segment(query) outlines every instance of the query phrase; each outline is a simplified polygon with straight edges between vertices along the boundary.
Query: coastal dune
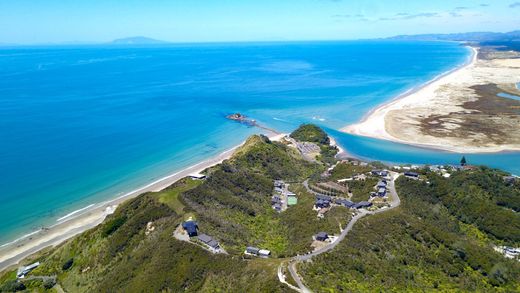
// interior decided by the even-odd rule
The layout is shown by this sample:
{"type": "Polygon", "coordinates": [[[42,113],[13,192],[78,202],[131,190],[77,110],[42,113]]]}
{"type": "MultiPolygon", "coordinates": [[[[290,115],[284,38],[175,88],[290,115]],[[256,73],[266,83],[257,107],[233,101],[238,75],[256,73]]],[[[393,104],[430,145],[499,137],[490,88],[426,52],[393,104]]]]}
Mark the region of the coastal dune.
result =
{"type": "Polygon", "coordinates": [[[341,130],[351,134],[370,137],[423,147],[461,153],[485,153],[511,150],[515,151],[520,150],[520,130],[515,125],[519,125],[518,116],[511,115],[515,110],[515,101],[492,96],[491,88],[496,91],[508,91],[516,95],[517,89],[512,86],[520,81],[520,59],[506,59],[484,60],[478,58],[478,50],[471,47],[472,55],[468,62],[462,66],[440,76],[421,87],[407,92],[370,112],[359,123],[347,126],[341,130]],[[495,103],[496,107],[489,109],[491,103],[495,103]]]}

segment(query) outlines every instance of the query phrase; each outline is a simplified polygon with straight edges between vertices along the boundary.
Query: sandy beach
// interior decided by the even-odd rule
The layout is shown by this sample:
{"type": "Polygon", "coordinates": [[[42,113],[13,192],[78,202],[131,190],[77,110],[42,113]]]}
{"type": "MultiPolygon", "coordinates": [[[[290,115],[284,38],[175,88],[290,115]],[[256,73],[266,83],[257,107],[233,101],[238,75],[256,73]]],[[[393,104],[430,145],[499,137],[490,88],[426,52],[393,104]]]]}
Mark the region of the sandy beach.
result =
{"type": "MultiPolygon", "coordinates": [[[[90,206],[72,213],[63,217],[54,226],[40,230],[0,247],[0,271],[5,269],[18,263],[26,257],[47,247],[55,246],[76,235],[94,227],[103,222],[106,216],[114,212],[118,205],[127,200],[146,192],[154,192],[161,191],[175,182],[191,174],[200,172],[210,167],[218,164],[232,156],[236,149],[243,145],[241,144],[225,151],[214,157],[162,178],[140,188],[108,201],[90,206]]],[[[273,134],[268,136],[272,140],[279,140],[285,136],[285,134],[273,134]]]]}
{"type": "Polygon", "coordinates": [[[520,150],[520,144],[515,143],[493,143],[485,140],[487,133],[472,133],[472,137],[450,137],[450,130],[462,129],[465,125],[461,119],[449,116],[453,114],[473,114],[478,111],[470,111],[461,107],[464,103],[476,100],[475,94],[471,92],[470,86],[494,83],[502,85],[514,83],[516,78],[520,80],[520,68],[516,67],[518,59],[492,60],[478,60],[478,49],[471,47],[472,55],[468,62],[462,66],[439,76],[425,85],[402,94],[391,101],[376,108],[370,112],[358,123],[344,127],[342,131],[349,133],[423,147],[461,153],[483,153],[520,150]],[[449,118],[444,120],[445,133],[434,135],[424,133],[424,119],[433,115],[442,115],[449,118]]]}

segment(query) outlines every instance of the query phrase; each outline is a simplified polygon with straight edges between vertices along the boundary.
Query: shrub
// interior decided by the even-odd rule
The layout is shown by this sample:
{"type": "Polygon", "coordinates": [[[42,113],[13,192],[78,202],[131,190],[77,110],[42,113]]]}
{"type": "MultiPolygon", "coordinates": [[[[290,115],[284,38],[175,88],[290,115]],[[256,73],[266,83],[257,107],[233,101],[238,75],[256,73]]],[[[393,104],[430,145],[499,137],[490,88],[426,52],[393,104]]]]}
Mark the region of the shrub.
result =
{"type": "Polygon", "coordinates": [[[65,262],[62,267],[62,270],[65,271],[72,267],[73,263],[73,258],[71,258],[65,262]]]}

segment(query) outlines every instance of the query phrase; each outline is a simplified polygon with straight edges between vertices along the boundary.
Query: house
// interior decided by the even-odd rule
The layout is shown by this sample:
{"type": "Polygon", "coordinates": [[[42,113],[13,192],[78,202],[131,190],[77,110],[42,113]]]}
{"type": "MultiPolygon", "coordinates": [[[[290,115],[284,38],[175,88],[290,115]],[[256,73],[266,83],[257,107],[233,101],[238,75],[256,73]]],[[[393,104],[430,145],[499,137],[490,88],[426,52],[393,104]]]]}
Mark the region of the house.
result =
{"type": "Polygon", "coordinates": [[[386,188],[387,184],[386,181],[379,181],[376,187],[379,189],[380,188],[386,188]]]}
{"type": "Polygon", "coordinates": [[[318,241],[326,241],[328,238],[328,234],[324,232],[319,232],[316,236],[315,234],[315,239],[318,241]]]}
{"type": "Polygon", "coordinates": [[[330,207],[330,201],[319,199],[317,201],[316,199],[315,206],[318,208],[325,208],[330,207]]]}
{"type": "Polygon", "coordinates": [[[382,187],[380,189],[379,187],[377,194],[379,195],[377,196],[384,197],[386,194],[386,188],[382,187]]]}
{"type": "Polygon", "coordinates": [[[281,204],[277,203],[273,205],[273,209],[274,209],[279,212],[283,209],[282,208],[281,204]]]}
{"type": "Polygon", "coordinates": [[[404,173],[404,177],[405,176],[409,178],[416,179],[419,177],[419,174],[415,172],[408,171],[404,173]]]}
{"type": "Polygon", "coordinates": [[[285,183],[281,180],[275,180],[274,183],[274,187],[277,188],[281,188],[279,189],[283,188],[284,184],[285,183]]]}
{"type": "Polygon", "coordinates": [[[384,177],[388,176],[389,172],[386,170],[372,170],[371,173],[372,175],[377,176],[384,177]]]}
{"type": "Polygon", "coordinates": [[[280,203],[281,201],[281,197],[277,196],[273,196],[271,200],[271,201],[273,204],[276,203],[280,203]]]}
{"type": "Polygon", "coordinates": [[[329,196],[327,196],[319,194],[317,196],[316,194],[316,199],[319,200],[329,201],[330,202],[332,198],[329,196]]]}
{"type": "Polygon", "coordinates": [[[245,253],[246,251],[246,254],[258,255],[260,250],[259,248],[253,247],[247,247],[245,253]]]}
{"type": "Polygon", "coordinates": [[[506,184],[511,185],[515,183],[516,179],[516,177],[512,176],[504,176],[503,179],[506,184]]]}
{"type": "Polygon", "coordinates": [[[189,176],[191,179],[202,180],[206,178],[206,175],[198,173],[191,173],[193,174],[189,174],[189,176]]]}
{"type": "Polygon", "coordinates": [[[209,235],[203,234],[201,234],[197,236],[198,240],[204,243],[208,243],[213,240],[209,235]]]}
{"type": "Polygon", "coordinates": [[[350,208],[355,205],[354,204],[354,203],[348,200],[344,199],[336,199],[335,202],[338,205],[340,205],[350,208]]]}
{"type": "Polygon", "coordinates": [[[29,272],[33,270],[40,265],[40,262],[36,262],[27,266],[23,266],[19,268],[18,267],[17,274],[17,278],[24,278],[29,272]]]}
{"type": "Polygon", "coordinates": [[[296,205],[297,203],[297,197],[293,196],[289,196],[287,200],[287,204],[290,206],[296,205]]]}
{"type": "Polygon", "coordinates": [[[198,226],[196,222],[192,220],[188,220],[190,221],[187,221],[182,224],[182,228],[187,232],[189,237],[192,237],[197,236],[197,232],[198,226]]]}
{"type": "Polygon", "coordinates": [[[265,258],[270,256],[271,254],[271,252],[269,250],[261,249],[258,251],[258,255],[261,257],[265,257],[265,258]]]}
{"type": "Polygon", "coordinates": [[[211,249],[216,250],[218,251],[220,248],[218,241],[216,240],[212,237],[208,235],[204,234],[200,234],[197,238],[198,238],[198,240],[206,245],[211,249]]]}
{"type": "Polygon", "coordinates": [[[365,201],[360,202],[356,203],[353,207],[357,209],[364,208],[366,208],[372,206],[372,203],[365,201]]]}

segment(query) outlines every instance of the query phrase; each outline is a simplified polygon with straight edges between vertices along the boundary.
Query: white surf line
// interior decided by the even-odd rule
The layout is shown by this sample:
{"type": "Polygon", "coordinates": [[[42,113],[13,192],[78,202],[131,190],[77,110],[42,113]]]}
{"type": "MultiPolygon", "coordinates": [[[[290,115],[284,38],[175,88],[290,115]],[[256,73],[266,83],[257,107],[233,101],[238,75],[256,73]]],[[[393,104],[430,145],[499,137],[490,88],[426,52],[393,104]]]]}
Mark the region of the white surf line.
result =
{"type": "Polygon", "coordinates": [[[91,204],[85,207],[74,211],[56,220],[58,222],[60,222],[77,214],[90,208],[91,207],[92,207],[96,204],[91,204]]]}

